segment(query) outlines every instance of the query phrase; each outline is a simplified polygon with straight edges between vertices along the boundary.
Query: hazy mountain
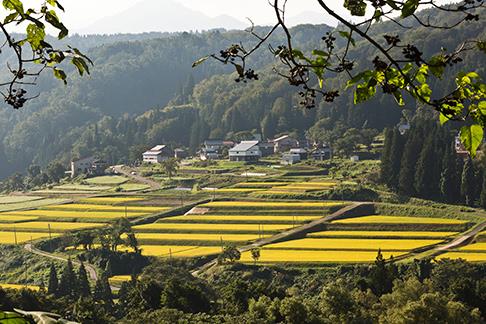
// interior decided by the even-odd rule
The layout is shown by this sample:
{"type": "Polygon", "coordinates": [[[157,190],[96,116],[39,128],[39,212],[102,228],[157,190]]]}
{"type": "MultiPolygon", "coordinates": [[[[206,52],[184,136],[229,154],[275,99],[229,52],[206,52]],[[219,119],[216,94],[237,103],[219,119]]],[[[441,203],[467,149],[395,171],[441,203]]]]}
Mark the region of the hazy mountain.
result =
{"type": "Polygon", "coordinates": [[[294,26],[302,24],[314,24],[316,25],[321,24],[325,24],[329,26],[337,26],[337,21],[329,16],[324,14],[311,11],[306,11],[296,15],[288,17],[286,21],[289,26],[294,26]]]}
{"type": "Polygon", "coordinates": [[[127,33],[160,32],[168,32],[206,30],[218,28],[233,29],[244,29],[248,25],[232,17],[226,15],[214,17],[210,17],[200,12],[191,9],[171,0],[145,0],[137,4],[125,11],[110,17],[103,18],[87,28],[77,31],[82,34],[104,34],[127,33]]]}

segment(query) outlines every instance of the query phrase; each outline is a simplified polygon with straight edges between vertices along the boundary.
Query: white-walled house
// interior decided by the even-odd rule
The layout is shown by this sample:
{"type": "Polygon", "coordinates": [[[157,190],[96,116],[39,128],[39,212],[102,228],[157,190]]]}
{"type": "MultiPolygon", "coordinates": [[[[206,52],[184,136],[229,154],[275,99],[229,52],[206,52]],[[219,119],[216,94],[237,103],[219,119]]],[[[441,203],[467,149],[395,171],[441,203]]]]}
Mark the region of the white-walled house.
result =
{"type": "Polygon", "coordinates": [[[160,163],[172,157],[172,153],[169,148],[165,145],[158,145],[143,153],[143,162],[155,164],[160,163]]]}
{"type": "Polygon", "coordinates": [[[258,161],[262,157],[262,153],[258,145],[260,141],[243,141],[237,145],[229,150],[229,157],[230,161],[258,161]]]}

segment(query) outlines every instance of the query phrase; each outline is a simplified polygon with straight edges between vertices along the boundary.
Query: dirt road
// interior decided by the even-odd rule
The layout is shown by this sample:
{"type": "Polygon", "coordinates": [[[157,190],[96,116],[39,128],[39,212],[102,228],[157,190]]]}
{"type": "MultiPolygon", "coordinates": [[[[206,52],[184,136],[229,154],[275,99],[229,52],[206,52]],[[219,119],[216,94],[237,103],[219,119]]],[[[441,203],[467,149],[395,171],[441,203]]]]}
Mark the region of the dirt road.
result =
{"type": "Polygon", "coordinates": [[[113,167],[114,170],[119,173],[124,175],[129,178],[130,178],[137,182],[145,184],[151,187],[151,189],[156,190],[162,189],[160,183],[142,176],[138,175],[137,171],[134,169],[124,165],[118,165],[113,167]]]}

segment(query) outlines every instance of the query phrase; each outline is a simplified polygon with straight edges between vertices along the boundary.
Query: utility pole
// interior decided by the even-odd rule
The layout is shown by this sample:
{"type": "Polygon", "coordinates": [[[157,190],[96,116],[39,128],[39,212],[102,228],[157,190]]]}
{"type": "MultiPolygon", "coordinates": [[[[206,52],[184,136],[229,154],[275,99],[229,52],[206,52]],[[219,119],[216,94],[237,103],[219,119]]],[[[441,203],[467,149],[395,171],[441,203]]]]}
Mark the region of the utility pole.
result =
{"type": "Polygon", "coordinates": [[[16,229],[14,226],[14,240],[16,246],[17,244],[17,238],[16,229]]]}

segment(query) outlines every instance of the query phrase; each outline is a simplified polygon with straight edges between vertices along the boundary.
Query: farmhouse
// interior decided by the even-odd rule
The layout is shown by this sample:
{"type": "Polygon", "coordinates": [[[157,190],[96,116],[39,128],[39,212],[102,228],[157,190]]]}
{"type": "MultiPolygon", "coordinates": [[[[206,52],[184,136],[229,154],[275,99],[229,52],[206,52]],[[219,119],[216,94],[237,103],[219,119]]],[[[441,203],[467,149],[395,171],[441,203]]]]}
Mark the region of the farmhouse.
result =
{"type": "Polygon", "coordinates": [[[230,161],[257,161],[261,158],[262,154],[258,145],[260,143],[257,141],[242,141],[241,143],[229,150],[229,157],[230,161]]]}
{"type": "Polygon", "coordinates": [[[325,160],[330,159],[332,155],[332,151],[331,148],[327,147],[322,147],[324,148],[319,148],[314,150],[311,154],[311,155],[314,160],[321,161],[325,160]]]}
{"type": "Polygon", "coordinates": [[[277,153],[289,151],[290,149],[299,147],[299,143],[296,139],[292,138],[288,135],[285,135],[280,137],[273,140],[274,146],[274,152],[277,153]]]}
{"type": "Polygon", "coordinates": [[[188,157],[188,152],[186,150],[179,148],[178,148],[174,150],[174,157],[177,159],[183,159],[188,157]]]}
{"type": "Polygon", "coordinates": [[[160,163],[172,157],[172,154],[169,148],[165,145],[158,145],[143,153],[143,162],[155,164],[160,163]]]}
{"type": "Polygon", "coordinates": [[[88,157],[71,161],[71,169],[70,173],[72,178],[73,178],[81,174],[88,174],[97,176],[99,175],[103,175],[109,164],[105,161],[92,156],[88,157]]]}
{"type": "Polygon", "coordinates": [[[290,150],[290,154],[298,155],[300,156],[300,160],[306,160],[308,157],[308,151],[306,149],[302,148],[295,148],[290,150]]]}
{"type": "Polygon", "coordinates": [[[274,154],[274,150],[275,144],[272,142],[259,142],[259,147],[262,153],[262,157],[264,157],[269,156],[274,154]]]}

